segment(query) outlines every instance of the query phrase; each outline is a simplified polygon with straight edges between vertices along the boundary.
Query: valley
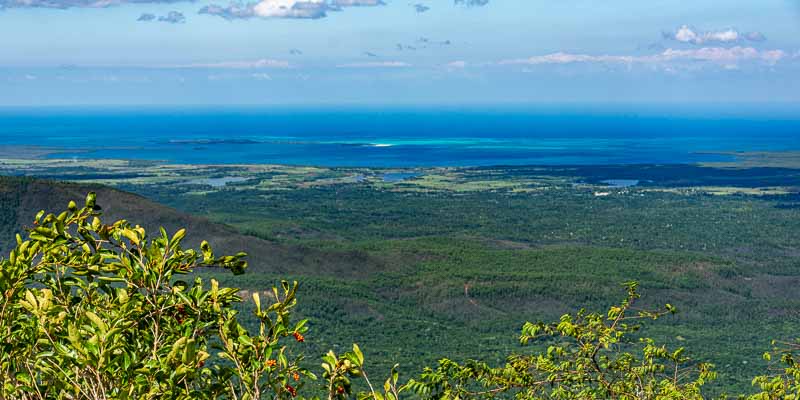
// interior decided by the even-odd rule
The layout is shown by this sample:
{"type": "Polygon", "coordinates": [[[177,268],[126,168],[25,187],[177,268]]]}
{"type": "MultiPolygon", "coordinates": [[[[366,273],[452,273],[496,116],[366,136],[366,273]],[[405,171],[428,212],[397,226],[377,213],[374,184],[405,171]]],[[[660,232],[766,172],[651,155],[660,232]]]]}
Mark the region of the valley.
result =
{"type": "Polygon", "coordinates": [[[309,354],[322,354],[330,348],[342,351],[357,339],[376,371],[400,362],[402,373],[411,375],[445,355],[453,359],[477,358],[495,361],[518,348],[517,334],[524,321],[549,320],[582,307],[600,310],[622,298],[624,281],[641,281],[645,305],[671,302],[681,311],[675,316],[646,325],[645,333],[673,345],[686,346],[695,358],[716,363],[721,376],[711,390],[748,391],[750,378],[765,366],[757,361],[771,340],[795,337],[800,317],[800,234],[800,171],[781,155],[781,166],[757,164],[756,157],[739,166],[673,165],[376,169],[360,168],[324,168],[269,165],[178,165],[122,160],[1,159],[0,173],[15,176],[0,179],[2,210],[0,246],[5,253],[12,238],[40,208],[55,211],[94,189],[108,219],[137,216],[144,227],[188,228],[190,245],[207,238],[219,253],[248,252],[251,268],[242,277],[200,270],[246,292],[265,291],[282,278],[301,281],[299,314],[310,318],[309,354]],[[604,181],[639,181],[634,185],[610,185],[604,181]]]}

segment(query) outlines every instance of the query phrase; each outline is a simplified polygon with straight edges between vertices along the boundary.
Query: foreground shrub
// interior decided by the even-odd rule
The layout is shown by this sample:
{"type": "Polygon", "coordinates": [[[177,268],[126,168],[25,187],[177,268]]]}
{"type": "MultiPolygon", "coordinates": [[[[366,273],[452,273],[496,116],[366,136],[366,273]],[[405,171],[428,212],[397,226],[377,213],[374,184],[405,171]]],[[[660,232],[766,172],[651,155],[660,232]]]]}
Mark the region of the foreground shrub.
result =
{"type": "Polygon", "coordinates": [[[100,220],[94,194],[89,194],[82,209],[71,203],[68,210],[58,215],[38,213],[26,241],[17,235],[17,246],[0,265],[0,290],[3,294],[0,313],[0,399],[63,399],[232,398],[236,399],[291,398],[311,374],[298,366],[299,356],[293,354],[285,343],[300,341],[305,330],[305,320],[292,324],[290,312],[295,303],[296,285],[283,284],[280,290],[274,290],[271,305],[262,308],[256,294],[256,314],[260,322],[260,331],[252,335],[239,323],[232,304],[239,301],[236,288],[221,288],[214,279],[208,284],[198,277],[189,282],[178,278],[197,268],[223,268],[240,275],[246,267],[243,254],[216,258],[206,242],[199,251],[181,249],[184,229],[169,236],[162,228],[159,236],[149,240],[143,228],[121,220],[109,225],[100,220]]]}
{"type": "Polygon", "coordinates": [[[628,297],[620,305],[611,307],[607,314],[589,313],[582,310],[575,315],[565,315],[556,323],[525,323],[520,338],[522,344],[539,344],[539,349],[531,354],[510,356],[505,366],[498,368],[476,361],[460,364],[447,359],[441,360],[437,368],[427,368],[419,380],[411,381],[408,386],[424,399],[461,399],[498,397],[503,398],[514,397],[524,399],[702,399],[700,389],[709,380],[716,377],[709,363],[693,363],[682,348],[671,350],[657,344],[651,339],[636,339],[632,336],[641,328],[635,321],[643,319],[654,319],[676,311],[670,304],[658,311],[637,310],[633,305],[639,297],[636,283],[628,283],[628,297]]]}
{"type": "Polygon", "coordinates": [[[753,384],[761,391],[757,394],[749,397],[749,400],[796,400],[800,399],[800,356],[800,339],[790,342],[773,342],[775,347],[772,352],[765,353],[764,357],[767,361],[771,361],[776,357],[776,364],[771,366],[768,374],[754,378],[753,384]]]}

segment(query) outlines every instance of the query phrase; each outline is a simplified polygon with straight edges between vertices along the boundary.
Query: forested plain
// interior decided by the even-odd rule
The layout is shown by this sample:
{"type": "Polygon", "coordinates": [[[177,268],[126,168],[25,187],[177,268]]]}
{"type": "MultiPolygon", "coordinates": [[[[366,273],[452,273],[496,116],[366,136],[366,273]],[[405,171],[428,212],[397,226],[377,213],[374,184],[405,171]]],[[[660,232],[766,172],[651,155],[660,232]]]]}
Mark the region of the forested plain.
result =
{"type": "MultiPolygon", "coordinates": [[[[269,262],[250,257],[251,268],[245,275],[211,274],[224,285],[242,288],[246,293],[266,291],[281,279],[300,281],[298,314],[307,318],[315,340],[308,343],[309,352],[322,354],[330,348],[343,352],[356,340],[377,371],[400,362],[402,373],[412,375],[444,356],[458,361],[472,357],[496,363],[519,348],[518,333],[524,321],[551,320],[580,308],[601,311],[620,300],[623,282],[639,281],[645,306],[672,303],[679,311],[676,315],[646,324],[643,334],[677,346],[686,346],[694,358],[715,364],[720,378],[707,389],[714,394],[751,392],[750,379],[766,368],[760,354],[770,349],[770,340],[796,338],[800,321],[800,196],[797,170],[786,168],[750,168],[735,170],[686,166],[641,166],[593,168],[487,168],[430,173],[415,171],[407,180],[389,183],[358,179],[309,185],[258,185],[272,177],[261,175],[219,187],[198,182],[150,182],[122,177],[112,185],[218,225],[244,238],[281,249],[280,258],[269,262]],[[638,186],[608,188],[603,179],[637,179],[638,186]]],[[[3,234],[20,229],[20,212],[36,213],[12,194],[18,179],[4,181],[3,234]]],[[[330,172],[371,176],[374,172],[346,170],[330,172]]],[[[85,187],[63,185],[73,193],[85,187]]],[[[230,176],[231,170],[218,171],[218,177],[230,176]]]]}

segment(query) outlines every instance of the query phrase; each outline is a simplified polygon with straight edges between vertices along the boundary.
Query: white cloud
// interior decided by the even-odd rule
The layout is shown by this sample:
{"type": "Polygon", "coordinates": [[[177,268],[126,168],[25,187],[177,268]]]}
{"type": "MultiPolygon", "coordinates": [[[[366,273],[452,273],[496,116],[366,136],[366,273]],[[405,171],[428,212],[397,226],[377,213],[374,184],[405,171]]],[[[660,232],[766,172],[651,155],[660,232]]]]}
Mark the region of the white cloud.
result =
{"type": "Polygon", "coordinates": [[[487,5],[489,2],[489,0],[454,0],[454,4],[459,5],[464,5],[470,7],[478,7],[487,5]]]}
{"type": "Polygon", "coordinates": [[[252,7],[254,15],[263,18],[320,18],[325,16],[328,6],[325,0],[263,0],[252,7]]]}
{"type": "Polygon", "coordinates": [[[455,61],[445,64],[445,67],[449,69],[462,69],[467,67],[467,62],[460,60],[456,61],[455,61]]]}
{"type": "Polygon", "coordinates": [[[711,47],[683,50],[670,48],[659,54],[641,56],[625,55],[601,55],[571,54],[562,52],[520,59],[501,60],[495,64],[502,65],[534,65],[583,63],[660,64],[682,61],[708,62],[716,64],[731,66],[743,61],[762,62],[772,66],[788,56],[783,50],[767,50],[763,51],[750,47],[735,46],[731,48],[711,47]]]}
{"type": "Polygon", "coordinates": [[[58,9],[81,8],[104,8],[128,4],[169,4],[184,1],[191,1],[189,0],[0,0],[0,11],[4,8],[47,8],[58,9]]]}
{"type": "Polygon", "coordinates": [[[777,63],[788,56],[786,52],[782,50],[771,50],[762,52],[762,59],[773,65],[777,63]]]}
{"type": "Polygon", "coordinates": [[[751,47],[742,47],[738,46],[732,48],[708,47],[699,49],[685,50],[679,50],[669,49],[654,58],[655,61],[685,60],[706,61],[717,63],[730,64],[742,61],[762,61],[768,64],[773,65],[785,57],[786,53],[782,50],[778,50],[760,51],[751,47]]]}
{"type": "Polygon", "coordinates": [[[412,65],[404,62],[398,61],[381,61],[379,62],[369,62],[353,63],[343,64],[337,65],[337,68],[400,68],[411,67],[412,65]]]}
{"type": "Polygon", "coordinates": [[[524,59],[519,59],[503,60],[497,63],[500,65],[513,65],[517,64],[522,65],[561,64],[595,62],[628,63],[636,61],[634,56],[591,55],[579,54],[574,54],[559,52],[546,55],[535,56],[524,59]]]}
{"type": "Polygon", "coordinates": [[[261,60],[249,61],[241,61],[197,64],[188,64],[167,66],[167,68],[197,68],[220,69],[258,69],[271,68],[284,69],[291,68],[289,61],[269,59],[259,59],[261,60]]]}
{"type": "Polygon", "coordinates": [[[731,28],[717,31],[699,31],[687,25],[683,25],[674,32],[664,33],[664,38],[684,43],[699,45],[715,43],[734,43],[746,41],[759,42],[766,40],[766,38],[761,32],[752,32],[742,33],[737,30],[731,28]]]}
{"type": "Polygon", "coordinates": [[[740,39],[740,35],[737,31],[730,29],[722,31],[716,32],[709,32],[703,35],[703,42],[721,42],[725,43],[738,41],[740,39]]]}
{"type": "Polygon", "coordinates": [[[236,1],[225,7],[214,4],[203,7],[198,13],[219,16],[230,20],[255,18],[283,18],[306,19],[317,19],[326,17],[329,11],[341,11],[344,7],[371,6],[378,6],[385,5],[384,0],[261,0],[252,3],[244,4],[236,1]]]}
{"type": "Polygon", "coordinates": [[[750,41],[757,42],[761,42],[766,40],[766,36],[763,33],[759,32],[751,32],[744,34],[744,38],[750,41]]]}

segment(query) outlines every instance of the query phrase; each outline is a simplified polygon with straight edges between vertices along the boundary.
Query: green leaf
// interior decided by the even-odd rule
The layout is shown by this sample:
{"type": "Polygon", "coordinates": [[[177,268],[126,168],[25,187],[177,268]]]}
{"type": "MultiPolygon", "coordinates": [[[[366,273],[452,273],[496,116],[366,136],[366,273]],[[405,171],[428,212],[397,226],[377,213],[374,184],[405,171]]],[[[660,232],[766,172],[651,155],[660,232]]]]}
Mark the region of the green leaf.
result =
{"type": "Polygon", "coordinates": [[[255,308],[257,315],[261,314],[261,308],[260,297],[258,292],[254,292],[252,295],[253,300],[255,305],[255,308]]]}
{"type": "Polygon", "coordinates": [[[91,311],[86,311],[85,314],[87,318],[91,321],[93,325],[99,329],[102,335],[106,335],[105,334],[108,330],[108,326],[98,315],[91,311]]]}
{"type": "Polygon", "coordinates": [[[180,243],[184,238],[186,234],[186,230],[184,229],[180,229],[175,233],[170,241],[170,243],[174,246],[180,243]]]}
{"type": "Polygon", "coordinates": [[[354,343],[353,346],[353,353],[356,355],[358,363],[356,364],[360,367],[362,367],[364,362],[364,357],[358,345],[354,343]]]}
{"type": "Polygon", "coordinates": [[[202,242],[200,247],[203,255],[203,262],[207,262],[206,263],[210,262],[214,259],[214,255],[212,250],[208,242],[204,240],[202,242]]]}
{"type": "Polygon", "coordinates": [[[85,204],[86,208],[93,209],[96,207],[96,193],[94,192],[89,192],[86,198],[85,204]]]}
{"type": "Polygon", "coordinates": [[[100,276],[96,278],[101,281],[108,282],[126,282],[127,280],[126,278],[120,277],[119,277],[100,276]]]}
{"type": "Polygon", "coordinates": [[[189,339],[191,340],[187,340],[184,350],[182,358],[182,363],[187,364],[193,362],[197,354],[197,350],[196,343],[194,339],[189,339]]]}

